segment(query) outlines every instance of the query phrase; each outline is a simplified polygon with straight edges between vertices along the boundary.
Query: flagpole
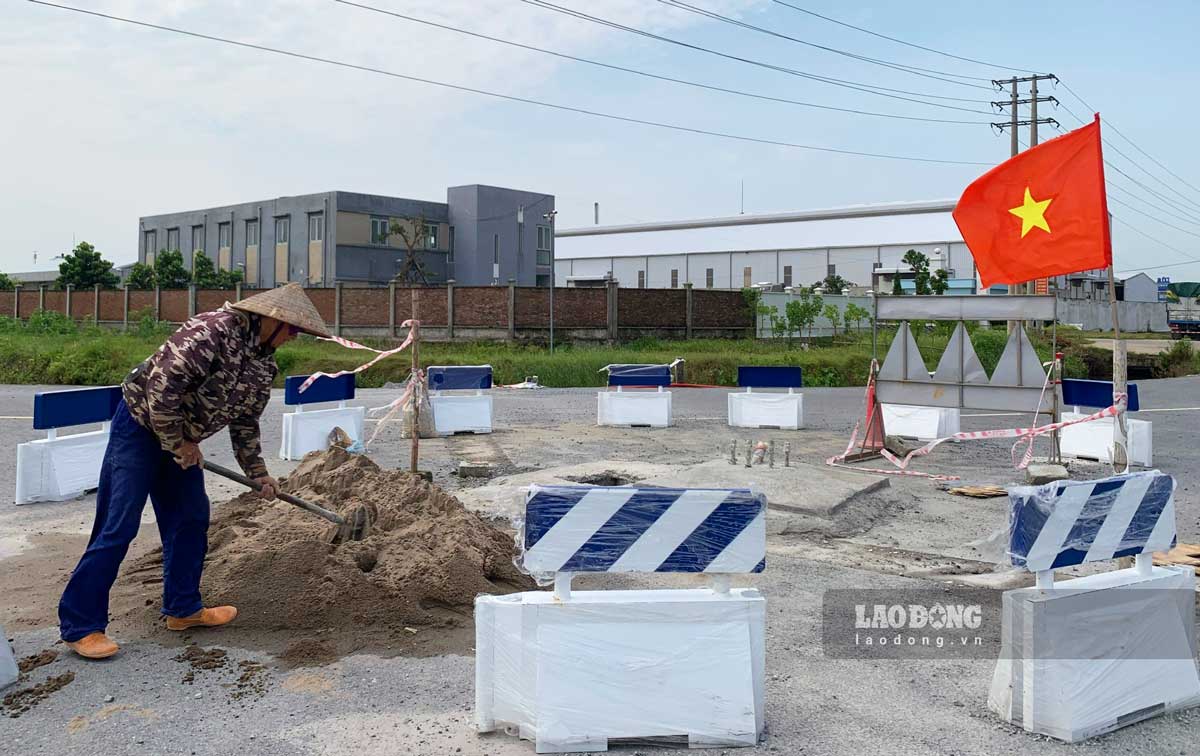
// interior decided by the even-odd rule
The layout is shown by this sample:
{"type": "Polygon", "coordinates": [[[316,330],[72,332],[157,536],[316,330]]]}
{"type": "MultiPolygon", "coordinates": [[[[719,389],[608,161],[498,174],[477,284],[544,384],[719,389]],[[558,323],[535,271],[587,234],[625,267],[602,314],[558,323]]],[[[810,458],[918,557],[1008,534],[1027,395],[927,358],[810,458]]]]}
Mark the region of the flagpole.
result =
{"type": "Polygon", "coordinates": [[[1127,391],[1127,357],[1125,345],[1120,336],[1118,302],[1116,297],[1114,268],[1110,263],[1108,270],[1111,315],[1113,324],[1113,383],[1114,403],[1117,408],[1117,413],[1114,419],[1112,464],[1114,472],[1121,473],[1128,471],[1126,423],[1125,411],[1127,406],[1127,399],[1116,400],[1117,395],[1125,395],[1127,391]]]}

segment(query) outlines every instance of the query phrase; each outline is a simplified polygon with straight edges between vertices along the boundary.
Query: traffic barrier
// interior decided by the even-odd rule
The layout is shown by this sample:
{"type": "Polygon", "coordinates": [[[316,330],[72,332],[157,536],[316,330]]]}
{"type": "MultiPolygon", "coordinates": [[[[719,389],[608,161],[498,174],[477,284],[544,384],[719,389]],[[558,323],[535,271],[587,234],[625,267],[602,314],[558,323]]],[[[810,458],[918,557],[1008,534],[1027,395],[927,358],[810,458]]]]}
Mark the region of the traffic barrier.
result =
{"type": "MultiPolygon", "coordinates": [[[[1104,418],[1094,422],[1063,429],[1061,436],[1061,452],[1064,456],[1097,460],[1108,463],[1112,463],[1115,418],[1104,418]]],[[[1072,420],[1083,416],[1079,408],[1108,406],[1112,401],[1113,385],[1111,381],[1064,379],[1062,383],[1063,403],[1074,407],[1074,412],[1062,412],[1062,420],[1072,420]]],[[[1126,441],[1128,460],[1131,464],[1147,467],[1153,466],[1153,434],[1151,421],[1126,418],[1126,441]]],[[[1127,384],[1127,411],[1134,412],[1140,408],[1137,384],[1127,384]]]]}
{"type": "Polygon", "coordinates": [[[608,374],[608,387],[616,387],[616,391],[598,391],[597,425],[636,427],[669,427],[672,423],[671,392],[663,389],[672,384],[671,365],[615,364],[604,367],[608,374]],[[655,387],[656,391],[625,391],[625,387],[655,387]]]}
{"type": "Polygon", "coordinates": [[[913,438],[924,441],[951,436],[960,432],[960,411],[956,408],[946,408],[889,404],[882,404],[883,424],[887,434],[913,438]]]}
{"type": "Polygon", "coordinates": [[[1012,565],[1036,573],[1036,586],[1008,591],[1003,595],[1001,652],[989,694],[989,707],[1005,720],[1024,729],[1073,743],[1158,715],[1200,704],[1200,681],[1194,661],[1195,573],[1191,567],[1152,566],[1152,551],[1167,551],[1175,541],[1174,479],[1156,470],[1090,481],[1066,482],[1010,489],[1009,554],[1012,565]],[[1135,566],[1054,583],[1053,569],[1129,556],[1135,557],[1135,566]]]}
{"type": "Polygon", "coordinates": [[[455,433],[491,433],[493,426],[493,404],[491,395],[482,392],[492,389],[492,367],[488,365],[471,366],[429,366],[426,373],[435,430],[438,435],[451,435],[455,433]],[[443,394],[444,391],[473,391],[473,394],[443,394]]]}
{"type": "Polygon", "coordinates": [[[101,387],[37,393],[34,397],[33,428],[47,431],[47,438],[18,444],[17,450],[16,501],[17,505],[43,501],[58,501],[69,500],[98,487],[101,466],[109,438],[109,424],[122,396],[120,386],[101,387]],[[63,435],[58,434],[59,428],[101,423],[99,430],[63,435]]]}
{"type": "Polygon", "coordinates": [[[786,366],[753,367],[748,366],[738,366],[738,386],[747,388],[744,393],[732,392],[728,394],[728,424],[732,427],[755,428],[769,428],[785,430],[795,430],[803,427],[803,395],[795,392],[795,388],[802,388],[802,371],[800,367],[786,366]],[[753,392],[754,388],[787,388],[787,394],[753,392]]]}
{"type": "Polygon", "coordinates": [[[279,458],[286,460],[299,460],[308,452],[326,450],[329,446],[329,435],[334,428],[341,428],[354,441],[363,441],[365,408],[347,406],[346,402],[355,398],[355,378],[353,372],[335,376],[290,376],[285,379],[284,394],[285,405],[294,406],[296,411],[282,415],[282,438],[279,458]],[[306,405],[337,402],[337,408],[306,409],[306,405]]]}
{"type": "Polygon", "coordinates": [[[689,746],[754,746],[764,726],[765,599],[755,588],[730,589],[730,574],[760,572],[765,568],[766,499],[746,489],[650,489],[577,486],[533,486],[526,495],[519,537],[521,566],[543,582],[553,579],[555,590],[476,598],[476,724],[481,733],[501,728],[535,743],[537,753],[606,750],[609,739],[687,736],[689,746]],[[713,575],[713,588],[684,589],[571,591],[571,577],[577,572],[701,572],[713,575]]]}

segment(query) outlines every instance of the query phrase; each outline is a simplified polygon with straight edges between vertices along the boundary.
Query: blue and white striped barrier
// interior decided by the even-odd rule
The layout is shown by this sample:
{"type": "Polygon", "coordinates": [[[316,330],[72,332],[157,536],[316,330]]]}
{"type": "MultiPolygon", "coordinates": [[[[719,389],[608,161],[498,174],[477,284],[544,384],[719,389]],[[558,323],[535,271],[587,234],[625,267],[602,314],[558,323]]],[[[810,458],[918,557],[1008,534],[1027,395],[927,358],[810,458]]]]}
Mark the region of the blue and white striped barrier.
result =
{"type": "Polygon", "coordinates": [[[1010,490],[1010,556],[1013,565],[1035,572],[1085,563],[1171,549],[1175,541],[1176,533],[1173,497],[1175,482],[1172,477],[1157,470],[1090,481],[1058,482],[1036,487],[1018,487],[1010,490]]]}
{"type": "Polygon", "coordinates": [[[334,428],[340,428],[355,442],[361,443],[364,439],[365,408],[347,406],[347,401],[355,399],[356,385],[353,373],[337,376],[321,375],[301,391],[310,376],[304,375],[285,377],[284,405],[294,406],[296,411],[282,415],[281,444],[279,458],[286,460],[299,460],[308,452],[326,450],[330,444],[330,435],[334,428]],[[308,405],[337,402],[337,406],[320,409],[305,409],[308,405]]]}
{"type": "Polygon", "coordinates": [[[109,436],[109,423],[121,399],[121,388],[117,386],[38,392],[34,397],[33,428],[47,431],[47,438],[18,444],[15,502],[21,504],[43,501],[61,501],[71,499],[98,487],[101,466],[109,436]],[[100,423],[100,429],[65,435],[58,435],[59,428],[100,423]]]}
{"type": "Polygon", "coordinates": [[[493,368],[489,365],[467,366],[430,366],[426,372],[435,432],[439,435],[451,435],[459,433],[491,434],[493,427],[493,407],[492,396],[483,392],[493,387],[493,368]],[[471,394],[445,394],[444,391],[471,391],[471,394]]]}
{"type": "Polygon", "coordinates": [[[688,572],[733,573],[760,572],[765,568],[766,498],[747,489],[616,488],[579,486],[533,487],[527,496],[523,534],[523,566],[531,572],[688,572]]]}

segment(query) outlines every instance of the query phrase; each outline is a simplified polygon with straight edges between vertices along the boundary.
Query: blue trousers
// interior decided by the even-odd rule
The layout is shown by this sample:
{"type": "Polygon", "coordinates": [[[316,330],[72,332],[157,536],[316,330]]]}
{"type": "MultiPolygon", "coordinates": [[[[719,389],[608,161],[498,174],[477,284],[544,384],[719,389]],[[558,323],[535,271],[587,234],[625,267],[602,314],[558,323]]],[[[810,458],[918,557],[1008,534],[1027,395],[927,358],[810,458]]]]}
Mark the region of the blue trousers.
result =
{"type": "Polygon", "coordinates": [[[156,437],[134,420],[122,400],[112,420],[110,436],[102,465],[97,496],[95,520],[87,548],[71,576],[59,604],[60,631],[63,641],[75,641],[91,633],[105,630],[109,617],[109,593],[129,546],[139,530],[141,517],[148,496],[152,502],[162,543],[163,561],[163,615],[184,618],[202,609],[199,585],[208,544],[209,506],[201,467],[181,468],[170,453],[163,451],[156,437]]]}

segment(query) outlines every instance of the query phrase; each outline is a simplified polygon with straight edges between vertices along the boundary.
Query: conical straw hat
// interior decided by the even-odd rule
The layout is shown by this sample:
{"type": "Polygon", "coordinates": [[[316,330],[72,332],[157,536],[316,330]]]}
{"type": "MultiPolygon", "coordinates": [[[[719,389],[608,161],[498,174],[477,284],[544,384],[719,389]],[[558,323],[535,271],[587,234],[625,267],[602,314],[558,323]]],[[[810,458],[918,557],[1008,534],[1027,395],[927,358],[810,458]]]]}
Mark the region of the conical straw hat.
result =
{"type": "Polygon", "coordinates": [[[289,283],[282,287],[269,290],[246,298],[232,305],[236,309],[272,318],[297,327],[303,331],[312,335],[327,338],[331,335],[317,309],[298,283],[289,283]]]}

